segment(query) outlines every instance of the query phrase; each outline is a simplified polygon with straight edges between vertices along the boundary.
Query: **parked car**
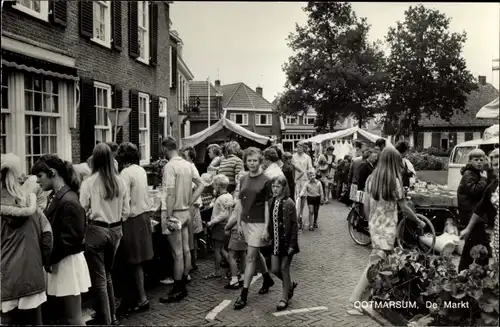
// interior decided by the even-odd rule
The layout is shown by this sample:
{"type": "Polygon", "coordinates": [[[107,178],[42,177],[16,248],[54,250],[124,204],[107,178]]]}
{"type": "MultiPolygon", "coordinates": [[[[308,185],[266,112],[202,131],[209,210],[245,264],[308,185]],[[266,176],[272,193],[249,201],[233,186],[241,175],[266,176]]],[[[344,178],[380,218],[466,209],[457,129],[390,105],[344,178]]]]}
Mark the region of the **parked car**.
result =
{"type": "Polygon", "coordinates": [[[459,144],[455,146],[451,153],[449,160],[448,169],[448,181],[447,185],[450,190],[457,190],[461,179],[461,168],[467,164],[468,160],[468,156],[471,151],[477,148],[481,149],[487,154],[491,152],[494,149],[499,147],[499,135],[486,139],[482,139],[467,141],[459,144]]]}

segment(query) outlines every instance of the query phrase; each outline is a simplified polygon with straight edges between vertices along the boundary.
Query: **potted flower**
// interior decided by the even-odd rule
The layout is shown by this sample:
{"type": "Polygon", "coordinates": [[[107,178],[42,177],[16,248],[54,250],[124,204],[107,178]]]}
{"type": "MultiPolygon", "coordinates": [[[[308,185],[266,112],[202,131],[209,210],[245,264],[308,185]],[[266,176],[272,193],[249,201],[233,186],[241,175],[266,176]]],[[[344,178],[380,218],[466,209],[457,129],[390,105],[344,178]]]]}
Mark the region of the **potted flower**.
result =
{"type": "Polygon", "coordinates": [[[161,186],[163,173],[163,169],[165,165],[168,161],[167,159],[158,159],[150,164],[147,168],[146,170],[148,174],[148,185],[152,185],[154,189],[160,186],[161,186]]]}
{"type": "Polygon", "coordinates": [[[499,320],[499,285],[498,264],[493,264],[486,266],[477,265],[476,260],[488,255],[488,250],[482,245],[477,245],[471,249],[471,257],[475,260],[468,269],[464,270],[459,273],[450,267],[445,267],[436,274],[432,279],[425,294],[435,297],[436,308],[430,312],[433,318],[432,325],[451,326],[498,326],[499,320]]]}

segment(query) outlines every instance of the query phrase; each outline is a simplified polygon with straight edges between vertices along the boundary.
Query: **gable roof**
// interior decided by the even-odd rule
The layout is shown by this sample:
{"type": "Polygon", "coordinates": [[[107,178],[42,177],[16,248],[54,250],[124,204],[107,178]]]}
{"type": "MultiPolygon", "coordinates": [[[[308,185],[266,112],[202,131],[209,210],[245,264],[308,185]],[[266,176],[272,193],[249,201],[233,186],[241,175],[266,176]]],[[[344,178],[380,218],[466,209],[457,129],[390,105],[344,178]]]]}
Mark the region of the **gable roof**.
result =
{"type": "MultiPolygon", "coordinates": [[[[189,95],[191,96],[204,97],[208,97],[208,81],[190,81],[189,84],[189,95]]],[[[220,95],[220,94],[214,86],[210,82],[210,96],[215,96],[220,95]]]]}
{"type": "Polygon", "coordinates": [[[434,116],[430,118],[424,117],[419,123],[419,128],[438,127],[447,127],[452,126],[457,127],[487,127],[499,122],[495,119],[477,119],[476,116],[477,112],[485,105],[489,103],[499,96],[499,92],[491,83],[487,83],[484,85],[479,85],[477,90],[471,92],[468,97],[464,112],[456,112],[451,118],[449,123],[438,116],[434,116]]]}
{"type": "Polygon", "coordinates": [[[275,106],[258,94],[244,83],[240,82],[231,84],[221,85],[219,89],[223,93],[222,104],[222,108],[256,109],[263,109],[274,110],[275,106]]]}

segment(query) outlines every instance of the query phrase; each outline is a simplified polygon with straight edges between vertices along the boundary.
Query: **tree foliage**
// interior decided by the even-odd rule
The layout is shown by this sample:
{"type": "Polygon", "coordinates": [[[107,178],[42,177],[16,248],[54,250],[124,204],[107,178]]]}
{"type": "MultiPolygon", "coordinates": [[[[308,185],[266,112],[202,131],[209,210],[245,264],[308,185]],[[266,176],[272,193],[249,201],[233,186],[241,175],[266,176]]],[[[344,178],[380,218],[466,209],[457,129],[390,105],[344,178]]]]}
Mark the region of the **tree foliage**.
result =
{"type": "Polygon", "coordinates": [[[308,15],[307,25],[303,26],[296,25],[296,31],[289,36],[289,45],[295,53],[283,67],[287,77],[284,94],[282,94],[277,103],[278,110],[285,114],[291,114],[306,110],[310,107],[314,108],[318,114],[317,123],[317,128],[323,128],[328,125],[331,131],[336,123],[349,116],[353,115],[361,125],[369,119],[380,110],[380,95],[386,76],[383,72],[384,56],[376,44],[369,44],[367,38],[369,27],[365,18],[358,18],[349,3],[337,2],[309,2],[303,9],[308,15]]]}
{"type": "Polygon", "coordinates": [[[397,22],[397,26],[389,29],[386,40],[390,48],[386,69],[390,77],[386,86],[386,91],[390,97],[386,110],[386,133],[398,135],[408,132],[415,131],[421,118],[436,115],[443,119],[448,120],[455,112],[459,112],[465,109],[468,94],[477,87],[473,77],[467,69],[465,61],[461,55],[462,48],[466,38],[466,33],[452,33],[448,31],[450,20],[443,14],[436,10],[426,8],[422,5],[409,8],[405,13],[405,21],[397,22]]]}

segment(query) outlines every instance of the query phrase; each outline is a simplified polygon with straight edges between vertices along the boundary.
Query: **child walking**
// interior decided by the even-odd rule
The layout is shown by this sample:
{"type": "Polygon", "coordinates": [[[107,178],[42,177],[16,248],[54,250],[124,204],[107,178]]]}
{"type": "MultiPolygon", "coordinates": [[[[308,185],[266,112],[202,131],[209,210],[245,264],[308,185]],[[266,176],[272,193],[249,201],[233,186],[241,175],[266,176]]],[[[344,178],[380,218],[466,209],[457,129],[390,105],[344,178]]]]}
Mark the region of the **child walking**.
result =
{"type": "Polygon", "coordinates": [[[214,278],[218,278],[222,277],[220,268],[223,256],[226,261],[229,261],[228,254],[225,248],[226,235],[224,229],[232,211],[234,203],[232,195],[227,190],[229,183],[229,179],[225,175],[219,174],[214,177],[213,181],[214,191],[216,195],[216,199],[214,205],[211,219],[207,225],[211,230],[211,236],[214,243],[215,268],[213,273],[206,276],[207,279],[214,278]]]}
{"type": "Polygon", "coordinates": [[[282,281],[283,289],[283,295],[277,306],[278,311],[285,310],[288,306],[289,301],[293,296],[297,283],[292,281],[290,271],[290,264],[294,255],[299,253],[298,240],[297,215],[294,201],[288,195],[289,192],[287,180],[284,176],[278,175],[272,179],[272,187],[273,197],[269,202],[269,206],[271,222],[268,226],[272,241],[271,271],[282,281]]]}
{"type": "Polygon", "coordinates": [[[309,216],[309,230],[312,231],[313,229],[319,227],[317,223],[318,219],[319,207],[323,203],[324,199],[324,194],[322,185],[320,181],[316,179],[316,172],[313,170],[309,170],[307,174],[309,180],[305,183],[301,193],[301,197],[306,197],[308,206],[309,216]]]}
{"type": "Polygon", "coordinates": [[[227,289],[238,289],[243,286],[244,273],[245,267],[246,244],[244,239],[238,232],[238,217],[241,213],[241,208],[239,200],[240,183],[241,179],[247,172],[241,171],[236,178],[237,182],[236,188],[234,193],[234,197],[236,204],[229,220],[225,227],[226,234],[230,234],[230,239],[228,247],[229,251],[229,262],[231,273],[231,281],[224,287],[227,289]],[[241,263],[238,271],[238,261],[241,263]]]}

